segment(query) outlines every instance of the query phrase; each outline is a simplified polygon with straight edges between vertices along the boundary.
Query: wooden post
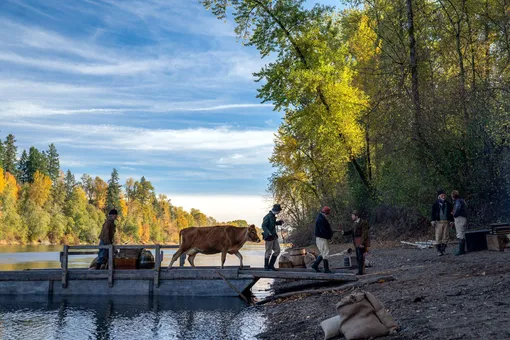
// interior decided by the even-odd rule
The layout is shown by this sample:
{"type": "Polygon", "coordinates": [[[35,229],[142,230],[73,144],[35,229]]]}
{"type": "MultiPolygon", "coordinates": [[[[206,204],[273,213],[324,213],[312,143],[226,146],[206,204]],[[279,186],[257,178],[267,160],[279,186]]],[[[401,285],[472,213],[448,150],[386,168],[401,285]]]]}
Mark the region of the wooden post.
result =
{"type": "Polygon", "coordinates": [[[154,281],[155,287],[159,287],[160,272],[161,260],[161,255],[160,246],[161,245],[157,244],[155,250],[155,274],[154,281]]]}
{"type": "Polygon", "coordinates": [[[237,293],[247,304],[252,304],[237,288],[218,271],[215,272],[229,285],[231,289],[237,293]]]}
{"type": "Polygon", "coordinates": [[[68,257],[69,247],[68,245],[64,245],[64,247],[61,264],[62,270],[62,286],[63,288],[67,288],[68,270],[68,257]]]}
{"type": "Polygon", "coordinates": [[[110,288],[113,287],[113,272],[114,268],[113,255],[114,247],[110,243],[109,247],[108,252],[109,250],[108,257],[108,269],[109,273],[108,278],[108,283],[110,288]]]}
{"type": "Polygon", "coordinates": [[[180,257],[180,267],[184,267],[185,262],[186,258],[186,253],[183,253],[180,257]]]}

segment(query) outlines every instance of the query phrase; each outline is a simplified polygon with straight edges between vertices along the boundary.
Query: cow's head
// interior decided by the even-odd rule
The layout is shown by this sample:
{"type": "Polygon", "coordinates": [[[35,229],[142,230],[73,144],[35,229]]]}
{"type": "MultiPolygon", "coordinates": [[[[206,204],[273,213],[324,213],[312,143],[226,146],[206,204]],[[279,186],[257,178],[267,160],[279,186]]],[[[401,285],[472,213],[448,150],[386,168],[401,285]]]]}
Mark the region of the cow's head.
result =
{"type": "Polygon", "coordinates": [[[261,241],[257,233],[257,231],[254,224],[253,226],[253,224],[248,227],[248,237],[249,241],[253,242],[257,242],[257,243],[261,242],[261,241]]]}

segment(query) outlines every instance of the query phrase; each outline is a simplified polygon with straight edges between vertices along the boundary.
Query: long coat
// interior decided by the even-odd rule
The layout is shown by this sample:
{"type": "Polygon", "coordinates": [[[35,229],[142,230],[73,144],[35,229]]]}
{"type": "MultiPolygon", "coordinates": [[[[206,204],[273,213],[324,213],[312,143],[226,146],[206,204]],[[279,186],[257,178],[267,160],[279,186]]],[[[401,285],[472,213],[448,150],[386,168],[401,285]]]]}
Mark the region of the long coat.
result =
{"type": "Polygon", "coordinates": [[[115,223],[115,219],[109,215],[107,219],[104,223],[99,237],[100,241],[102,241],[104,245],[108,245],[113,244],[114,235],[116,230],[115,223]]]}
{"type": "Polygon", "coordinates": [[[353,243],[356,248],[356,238],[360,238],[360,244],[364,245],[365,248],[370,247],[369,229],[369,225],[367,221],[362,219],[359,219],[359,221],[354,222],[353,227],[350,231],[344,232],[344,235],[348,235],[352,234],[353,236],[353,243]]]}

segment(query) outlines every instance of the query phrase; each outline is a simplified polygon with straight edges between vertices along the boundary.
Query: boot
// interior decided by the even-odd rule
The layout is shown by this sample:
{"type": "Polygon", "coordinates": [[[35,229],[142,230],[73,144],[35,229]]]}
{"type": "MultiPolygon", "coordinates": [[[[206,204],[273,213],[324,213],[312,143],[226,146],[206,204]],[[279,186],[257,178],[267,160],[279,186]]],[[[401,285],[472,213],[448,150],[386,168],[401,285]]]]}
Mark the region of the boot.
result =
{"type": "Polygon", "coordinates": [[[267,272],[269,269],[269,260],[270,259],[266,258],[264,260],[264,268],[267,272]]]}
{"type": "Polygon", "coordinates": [[[316,272],[320,272],[319,267],[319,266],[323,259],[321,255],[319,255],[312,266],[312,267],[316,272]]]}
{"type": "Polygon", "coordinates": [[[274,253],[271,257],[270,262],[269,260],[269,264],[268,266],[270,270],[276,271],[278,270],[274,267],[275,261],[276,263],[277,256],[274,255],[274,253]]]}
{"type": "Polygon", "coordinates": [[[457,256],[465,254],[465,239],[459,239],[458,249],[456,253],[455,252],[455,256],[457,256]]]}
{"type": "Polygon", "coordinates": [[[324,259],[324,272],[327,273],[332,273],[332,271],[330,271],[329,266],[329,260],[324,259]]]}
{"type": "Polygon", "coordinates": [[[442,248],[442,244],[436,244],[436,248],[437,250],[438,256],[443,256],[442,248]]]}

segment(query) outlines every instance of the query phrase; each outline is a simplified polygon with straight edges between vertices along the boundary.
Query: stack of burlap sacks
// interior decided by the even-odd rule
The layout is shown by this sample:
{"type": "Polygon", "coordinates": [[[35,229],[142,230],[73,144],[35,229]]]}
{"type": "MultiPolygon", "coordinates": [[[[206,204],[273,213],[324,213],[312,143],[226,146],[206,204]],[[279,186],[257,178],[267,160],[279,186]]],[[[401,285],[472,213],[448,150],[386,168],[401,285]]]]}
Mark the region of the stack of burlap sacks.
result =
{"type": "Polygon", "coordinates": [[[336,306],[338,315],[320,323],[325,335],[326,340],[337,336],[343,333],[346,339],[367,339],[392,334],[397,332],[398,326],[391,316],[385,309],[382,303],[375,296],[368,292],[358,292],[349,295],[341,300],[336,306]]]}

